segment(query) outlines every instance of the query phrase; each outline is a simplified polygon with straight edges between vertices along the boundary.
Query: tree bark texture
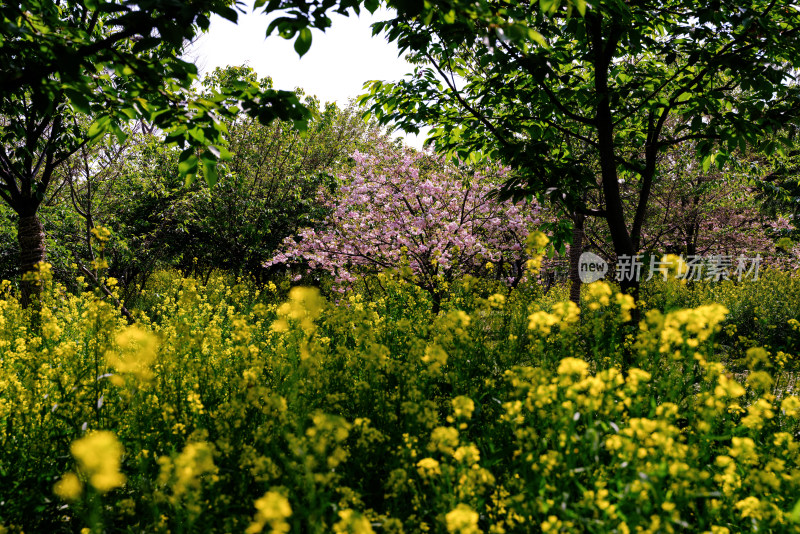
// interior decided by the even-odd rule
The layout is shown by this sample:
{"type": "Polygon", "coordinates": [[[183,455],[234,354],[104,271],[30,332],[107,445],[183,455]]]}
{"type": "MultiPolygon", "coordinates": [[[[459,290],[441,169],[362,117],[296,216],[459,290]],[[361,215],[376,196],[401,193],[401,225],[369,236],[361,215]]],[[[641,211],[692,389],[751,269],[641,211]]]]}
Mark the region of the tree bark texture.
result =
{"type": "Polygon", "coordinates": [[[584,231],[584,216],[581,214],[575,214],[573,221],[573,227],[572,242],[570,246],[570,300],[580,306],[580,295],[582,283],[580,277],[580,257],[583,251],[584,231]]]}
{"type": "MultiPolygon", "coordinates": [[[[44,261],[46,257],[44,229],[37,213],[27,216],[20,216],[18,223],[18,241],[20,249],[20,269],[23,276],[34,269],[37,264],[44,261]]],[[[37,281],[27,281],[23,279],[21,286],[21,302],[25,308],[29,305],[42,289],[37,281]]]]}

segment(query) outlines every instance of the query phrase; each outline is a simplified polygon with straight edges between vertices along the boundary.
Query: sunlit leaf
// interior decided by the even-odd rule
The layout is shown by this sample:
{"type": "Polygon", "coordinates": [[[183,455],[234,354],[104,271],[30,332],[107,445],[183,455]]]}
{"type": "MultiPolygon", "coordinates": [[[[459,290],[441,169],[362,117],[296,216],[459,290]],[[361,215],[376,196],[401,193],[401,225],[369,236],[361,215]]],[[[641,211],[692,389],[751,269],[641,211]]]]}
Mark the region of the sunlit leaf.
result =
{"type": "Polygon", "coordinates": [[[294,48],[300,57],[307,53],[310,48],[312,40],[312,36],[311,32],[308,28],[304,28],[300,30],[294,44],[294,48]]]}

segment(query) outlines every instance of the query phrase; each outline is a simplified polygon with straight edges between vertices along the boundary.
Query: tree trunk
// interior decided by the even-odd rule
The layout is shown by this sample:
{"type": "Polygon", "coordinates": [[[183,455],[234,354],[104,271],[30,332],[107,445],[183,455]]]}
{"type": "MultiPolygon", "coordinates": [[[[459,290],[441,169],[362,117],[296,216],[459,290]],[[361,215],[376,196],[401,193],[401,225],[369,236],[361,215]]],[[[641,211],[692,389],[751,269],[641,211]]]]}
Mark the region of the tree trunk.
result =
{"type": "Polygon", "coordinates": [[[18,223],[18,241],[20,249],[20,270],[23,277],[21,284],[21,300],[23,307],[27,307],[37,298],[41,291],[41,284],[37,281],[25,281],[24,274],[33,271],[38,263],[45,261],[45,232],[37,213],[32,215],[20,216],[18,223]]]}
{"type": "MultiPolygon", "coordinates": [[[[617,168],[617,156],[615,144],[614,125],[610,102],[609,73],[616,48],[623,33],[619,25],[613,21],[609,21],[608,33],[604,34],[603,22],[598,14],[587,14],[587,32],[590,36],[591,50],[593,56],[595,89],[597,96],[595,107],[595,125],[597,132],[597,144],[601,175],[601,183],[605,204],[606,217],[616,257],[635,256],[639,243],[635,245],[626,223],[624,207],[621,196],[617,168]]],[[[640,283],[637,278],[631,277],[620,281],[621,290],[632,297],[638,304],[640,283]]],[[[620,347],[622,373],[626,375],[634,360],[632,347],[620,347]]],[[[639,321],[639,309],[634,307],[631,314],[633,325],[639,321]]]]}
{"type": "Polygon", "coordinates": [[[686,231],[685,252],[688,257],[696,255],[696,236],[695,232],[696,230],[696,226],[694,222],[686,225],[686,231]]]}
{"type": "MultiPolygon", "coordinates": [[[[598,97],[595,110],[595,126],[597,130],[597,144],[601,175],[602,190],[605,201],[606,218],[616,257],[636,255],[636,249],[628,231],[618,178],[614,136],[614,122],[611,111],[609,95],[609,70],[614,51],[622,34],[618,26],[614,26],[610,36],[604,37],[602,22],[598,15],[587,15],[587,28],[591,34],[592,51],[594,59],[595,88],[598,97]]],[[[632,296],[637,300],[639,295],[639,279],[626,279],[619,282],[623,292],[632,296]]]]}
{"type": "Polygon", "coordinates": [[[441,302],[442,300],[440,292],[436,289],[431,291],[432,305],[432,314],[437,317],[441,309],[441,302]]]}
{"type": "Polygon", "coordinates": [[[570,246],[570,300],[580,306],[580,293],[582,284],[579,271],[580,267],[580,257],[583,251],[584,229],[584,215],[580,214],[575,214],[573,221],[573,229],[572,242],[570,246]]]}

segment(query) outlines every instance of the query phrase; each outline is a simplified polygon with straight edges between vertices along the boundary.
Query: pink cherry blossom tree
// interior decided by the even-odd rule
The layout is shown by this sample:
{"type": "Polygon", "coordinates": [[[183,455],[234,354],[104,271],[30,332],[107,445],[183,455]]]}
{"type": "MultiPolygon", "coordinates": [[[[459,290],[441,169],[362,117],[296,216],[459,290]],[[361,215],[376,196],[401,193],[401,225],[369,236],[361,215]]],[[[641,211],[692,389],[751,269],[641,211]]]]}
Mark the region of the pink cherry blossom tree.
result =
{"type": "Polygon", "coordinates": [[[538,223],[539,206],[522,203],[499,202],[489,196],[508,171],[502,168],[487,166],[477,170],[449,164],[432,155],[382,144],[372,154],[354,153],[355,167],[347,174],[340,177],[341,185],[337,193],[321,192],[320,200],[330,211],[321,229],[305,228],[294,238],[285,239],[283,250],[265,264],[301,264],[311,269],[323,269],[335,275],[338,289],[343,290],[360,280],[362,276],[390,269],[397,270],[407,280],[430,292],[436,312],[447,284],[460,274],[501,276],[511,285],[518,283],[525,273],[525,244],[528,234],[538,223]]]}

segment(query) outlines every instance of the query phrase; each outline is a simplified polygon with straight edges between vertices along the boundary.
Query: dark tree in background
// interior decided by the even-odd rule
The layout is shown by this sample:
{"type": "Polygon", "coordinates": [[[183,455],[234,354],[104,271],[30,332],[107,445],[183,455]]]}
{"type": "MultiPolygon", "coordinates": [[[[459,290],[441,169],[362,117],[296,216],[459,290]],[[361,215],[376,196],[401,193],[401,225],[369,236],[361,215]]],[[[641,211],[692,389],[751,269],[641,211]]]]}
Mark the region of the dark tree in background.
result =
{"type": "MultiPolygon", "coordinates": [[[[165,143],[182,147],[179,169],[183,176],[203,175],[211,184],[216,181],[216,165],[226,157],[222,149],[225,131],[220,119],[235,117],[240,111],[265,123],[275,119],[291,121],[302,128],[309,114],[293,92],[263,88],[245,81],[225,86],[225,93],[215,92],[198,99],[190,89],[198,71],[195,66],[178,58],[183,46],[208,27],[212,13],[236,22],[238,13],[227,0],[141,0],[100,2],[85,0],[27,0],[0,4],[0,190],[0,197],[17,215],[21,272],[26,272],[45,257],[44,233],[37,211],[48,195],[55,169],[72,154],[110,132],[121,140],[126,136],[125,123],[140,118],[162,134],[165,143]]],[[[333,8],[343,11],[360,5],[346,0],[338,4],[327,2],[305,6],[298,20],[273,23],[285,37],[297,36],[297,51],[304,54],[311,42],[309,26],[325,29],[331,22],[324,14],[333,8]]],[[[27,301],[33,286],[23,286],[23,301],[27,301]]]]}
{"type": "MultiPolygon", "coordinates": [[[[532,194],[561,204],[567,216],[578,213],[605,219],[616,256],[637,254],[641,248],[643,227],[654,184],[662,178],[658,166],[660,153],[687,142],[695,143],[702,169],[724,164],[736,149],[773,151],[782,138],[781,129],[800,118],[800,87],[795,73],[800,66],[800,9],[790,0],[740,2],[718,0],[702,3],[687,0],[630,2],[629,1],[504,3],[488,1],[433,2],[441,13],[410,5],[398,6],[398,17],[375,26],[375,32],[385,31],[418,65],[411,77],[394,83],[373,82],[363,99],[382,122],[415,131],[422,125],[434,125],[433,140],[437,149],[467,158],[475,150],[507,162],[517,174],[503,186],[502,195],[521,197],[532,194]],[[627,218],[620,183],[635,183],[637,199],[631,215],[627,218]],[[596,191],[599,203],[595,208],[586,204],[586,191],[596,191]]],[[[625,290],[637,294],[638,282],[624,282],[625,290]]]]}

